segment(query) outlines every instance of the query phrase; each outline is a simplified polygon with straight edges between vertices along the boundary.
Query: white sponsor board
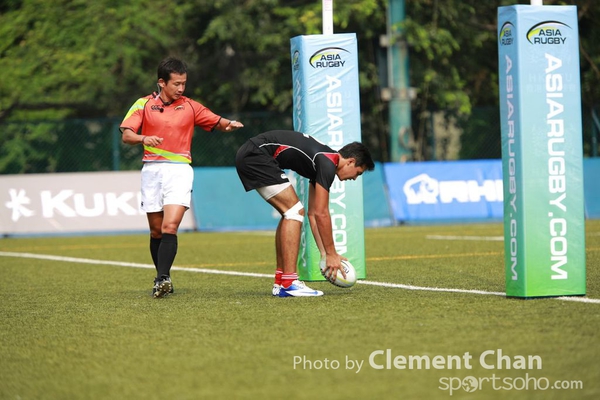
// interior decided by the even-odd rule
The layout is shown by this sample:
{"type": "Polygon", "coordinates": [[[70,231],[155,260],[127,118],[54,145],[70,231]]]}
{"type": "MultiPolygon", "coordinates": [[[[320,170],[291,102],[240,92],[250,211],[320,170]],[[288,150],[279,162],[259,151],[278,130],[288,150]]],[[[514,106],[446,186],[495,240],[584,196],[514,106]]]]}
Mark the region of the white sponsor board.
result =
{"type": "MultiPolygon", "coordinates": [[[[7,175],[0,176],[0,235],[56,234],[67,233],[116,232],[131,231],[148,231],[146,215],[140,208],[140,171],[128,171],[126,172],[107,172],[7,175]]],[[[193,230],[196,226],[190,209],[182,222],[180,230],[193,230]]]]}

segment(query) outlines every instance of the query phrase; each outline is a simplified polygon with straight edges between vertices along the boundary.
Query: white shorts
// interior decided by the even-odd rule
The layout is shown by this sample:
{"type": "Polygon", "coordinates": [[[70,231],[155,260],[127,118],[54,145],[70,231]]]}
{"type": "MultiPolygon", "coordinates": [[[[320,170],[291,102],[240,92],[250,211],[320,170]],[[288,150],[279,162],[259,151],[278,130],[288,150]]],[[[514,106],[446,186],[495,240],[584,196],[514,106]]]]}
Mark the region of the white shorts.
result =
{"type": "Polygon", "coordinates": [[[267,201],[271,198],[275,196],[291,185],[291,182],[286,182],[284,183],[268,186],[263,187],[256,189],[263,199],[267,200],[267,201]]]}
{"type": "Polygon", "coordinates": [[[158,212],[163,210],[164,205],[181,205],[189,209],[191,202],[191,195],[193,183],[193,168],[188,164],[166,163],[144,163],[141,173],[141,208],[145,213],[158,212]]]}

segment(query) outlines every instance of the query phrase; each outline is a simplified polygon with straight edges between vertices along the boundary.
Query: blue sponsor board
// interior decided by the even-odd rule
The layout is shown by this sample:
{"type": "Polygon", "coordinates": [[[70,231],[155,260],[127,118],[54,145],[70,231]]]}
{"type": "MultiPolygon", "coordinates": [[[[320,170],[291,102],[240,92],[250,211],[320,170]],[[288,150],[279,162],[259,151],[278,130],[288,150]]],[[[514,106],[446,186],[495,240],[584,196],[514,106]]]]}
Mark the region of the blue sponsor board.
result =
{"type": "MultiPolygon", "coordinates": [[[[445,221],[478,221],[503,220],[502,160],[480,160],[473,161],[422,162],[418,163],[376,163],[375,171],[364,174],[361,178],[364,192],[368,194],[364,198],[364,224],[368,227],[389,226],[398,223],[421,223],[445,221]]],[[[195,178],[192,204],[197,230],[275,230],[280,217],[275,210],[254,192],[245,193],[234,167],[194,167],[195,178]]],[[[584,173],[585,217],[591,219],[600,219],[600,186],[596,184],[596,179],[600,174],[600,159],[583,159],[584,173]]]]}
{"type": "Polygon", "coordinates": [[[383,163],[376,162],[374,171],[363,174],[358,180],[362,180],[363,190],[367,195],[363,197],[364,217],[364,223],[366,227],[378,227],[395,225],[395,221],[388,198],[386,179],[384,171],[383,163]]]}
{"type": "Polygon", "coordinates": [[[584,173],[584,189],[585,217],[589,219],[600,219],[600,186],[597,181],[600,176],[600,158],[583,159],[584,173]]]}
{"type": "MultiPolygon", "coordinates": [[[[281,216],[254,191],[245,192],[234,167],[198,167],[193,169],[195,176],[192,197],[192,208],[194,212],[195,228],[202,231],[219,230],[275,230],[281,216]]],[[[358,182],[362,180],[363,186],[369,193],[369,197],[364,199],[364,223],[370,227],[394,225],[385,189],[385,179],[383,171],[383,164],[377,162],[375,171],[362,176],[358,182]]],[[[294,174],[289,174],[290,179],[295,183],[294,174]]]]}
{"type": "Polygon", "coordinates": [[[480,161],[455,161],[412,163],[386,163],[384,167],[391,205],[395,219],[400,222],[439,221],[440,220],[501,219],[503,214],[502,163],[498,160],[484,160],[480,161]]]}
{"type": "Polygon", "coordinates": [[[278,213],[254,191],[246,192],[241,183],[234,167],[203,167],[194,169],[194,182],[192,196],[192,206],[196,223],[196,230],[273,230],[277,227],[280,217],[278,213]]]}

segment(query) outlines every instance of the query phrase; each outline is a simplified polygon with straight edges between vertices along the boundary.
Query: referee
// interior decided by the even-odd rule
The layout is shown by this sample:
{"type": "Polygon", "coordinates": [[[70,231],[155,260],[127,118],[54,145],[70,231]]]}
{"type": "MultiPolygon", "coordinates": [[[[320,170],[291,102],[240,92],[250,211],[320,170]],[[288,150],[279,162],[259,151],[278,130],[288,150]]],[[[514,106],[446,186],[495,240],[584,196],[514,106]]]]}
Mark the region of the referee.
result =
{"type": "Polygon", "coordinates": [[[193,181],[193,170],[191,166],[191,144],[195,126],[208,131],[220,130],[227,133],[243,127],[242,123],[224,118],[215,114],[205,106],[183,95],[187,80],[187,68],[183,61],[169,57],[160,62],[157,72],[157,92],[139,99],[132,105],[120,126],[123,142],[130,145],[140,144],[144,147],[143,164],[141,175],[141,208],[147,215],[150,232],[150,253],[157,272],[153,288],[153,297],[159,298],[173,292],[170,271],[178,249],[177,232],[184,215],[190,206],[193,181]]]}

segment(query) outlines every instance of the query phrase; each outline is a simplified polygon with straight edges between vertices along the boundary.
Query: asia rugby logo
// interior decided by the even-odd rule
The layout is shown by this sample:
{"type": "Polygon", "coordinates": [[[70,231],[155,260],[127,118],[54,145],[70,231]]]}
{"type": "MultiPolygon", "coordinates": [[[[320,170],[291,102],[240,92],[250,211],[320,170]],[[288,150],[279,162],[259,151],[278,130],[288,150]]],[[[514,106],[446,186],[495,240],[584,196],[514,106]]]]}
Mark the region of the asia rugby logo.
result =
{"type": "Polygon", "coordinates": [[[502,27],[499,34],[499,42],[501,46],[512,45],[514,42],[514,38],[513,33],[514,25],[510,22],[505,22],[502,26],[502,27]]]}
{"type": "Polygon", "coordinates": [[[563,30],[567,29],[571,29],[571,27],[559,21],[545,21],[535,25],[528,31],[526,36],[528,41],[532,44],[537,45],[560,45],[565,43],[567,38],[563,36],[563,30]]]}
{"type": "Polygon", "coordinates": [[[327,47],[319,50],[310,57],[309,61],[310,65],[314,68],[337,68],[344,67],[346,61],[342,59],[342,55],[345,55],[344,52],[349,54],[350,52],[345,49],[338,47],[327,47]]]}

